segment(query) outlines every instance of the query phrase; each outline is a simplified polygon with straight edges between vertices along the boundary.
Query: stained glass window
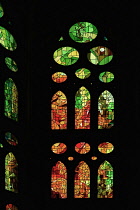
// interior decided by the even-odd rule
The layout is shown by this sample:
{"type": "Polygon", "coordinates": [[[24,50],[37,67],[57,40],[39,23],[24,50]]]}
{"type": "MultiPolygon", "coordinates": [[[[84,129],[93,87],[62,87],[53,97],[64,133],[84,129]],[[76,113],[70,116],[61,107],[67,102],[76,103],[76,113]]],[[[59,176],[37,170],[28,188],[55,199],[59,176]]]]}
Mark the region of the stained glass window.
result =
{"type": "Polygon", "coordinates": [[[5,97],[5,109],[4,107],[5,111],[4,114],[9,118],[14,119],[12,120],[18,121],[18,93],[17,88],[15,84],[11,78],[9,78],[5,83],[4,91],[5,97]]]}
{"type": "Polygon", "coordinates": [[[83,161],[82,160],[76,168],[75,171],[74,188],[74,198],[90,198],[90,169],[88,165],[83,161]]]}
{"type": "Polygon", "coordinates": [[[82,87],[76,92],[75,99],[75,129],[90,129],[90,94],[88,90],[84,87],[82,87]]]}
{"type": "Polygon", "coordinates": [[[61,72],[57,72],[52,75],[52,80],[57,83],[61,83],[67,80],[67,75],[65,73],[61,72]]]}
{"type": "Polygon", "coordinates": [[[55,130],[55,129],[59,130],[58,129],[62,130],[60,129],[67,129],[67,99],[64,93],[60,91],[56,92],[52,98],[51,105],[51,128],[55,130]]]}
{"type": "Polygon", "coordinates": [[[92,24],[88,22],[79,22],[75,24],[70,28],[69,33],[69,34],[71,38],[72,39],[76,42],[82,43],[86,43],[91,41],[96,38],[96,37],[98,33],[98,31],[96,27],[92,24]]]}
{"type": "Polygon", "coordinates": [[[67,150],[67,146],[63,143],[59,143],[61,142],[53,144],[51,149],[53,150],[51,151],[57,154],[61,154],[63,153],[67,150]]]}
{"type": "Polygon", "coordinates": [[[107,90],[106,90],[99,96],[98,103],[98,129],[103,129],[107,128],[108,129],[112,127],[113,125],[114,127],[114,99],[111,93],[107,90]]]}
{"type": "Polygon", "coordinates": [[[113,198],[113,169],[111,165],[108,161],[104,161],[100,166],[98,170],[97,187],[98,191],[97,198],[113,198]]]}
{"type": "Polygon", "coordinates": [[[3,148],[3,144],[0,143],[0,148],[3,148]]]}
{"type": "Polygon", "coordinates": [[[80,79],[84,79],[88,78],[91,74],[90,70],[89,70],[85,68],[81,68],[77,70],[76,69],[75,75],[80,79]]]}
{"type": "Polygon", "coordinates": [[[5,138],[8,143],[14,146],[16,146],[18,144],[18,140],[17,139],[12,133],[8,132],[5,133],[5,138]]]}
{"type": "Polygon", "coordinates": [[[51,180],[51,198],[67,198],[67,170],[64,164],[60,161],[58,161],[55,166],[54,165],[52,169],[51,180]]]}
{"type": "Polygon", "coordinates": [[[5,60],[5,62],[8,68],[13,71],[16,72],[18,71],[18,69],[17,65],[14,60],[8,57],[6,57],[5,60]]]}
{"type": "Polygon", "coordinates": [[[3,8],[0,2],[0,19],[4,14],[3,8]]]}
{"type": "Polygon", "coordinates": [[[79,54],[77,50],[75,48],[66,46],[67,47],[62,47],[58,49],[54,52],[53,57],[55,61],[56,62],[61,65],[67,66],[76,63],[79,58],[79,54]]]}
{"type": "Polygon", "coordinates": [[[97,46],[99,47],[95,47],[91,49],[90,48],[90,53],[87,54],[88,59],[92,64],[99,65],[104,65],[110,62],[113,58],[113,54],[111,50],[106,47],[102,46],[97,46]]]}
{"type": "Polygon", "coordinates": [[[107,83],[111,82],[114,78],[114,74],[110,72],[102,72],[101,74],[100,72],[99,79],[100,81],[106,83],[107,83]]]}
{"type": "Polygon", "coordinates": [[[14,155],[12,155],[14,154],[10,152],[10,153],[6,155],[5,162],[5,189],[9,191],[11,191],[17,193],[18,193],[18,164],[16,159],[14,155]]]}
{"type": "Polygon", "coordinates": [[[12,204],[7,204],[6,206],[6,210],[18,210],[18,208],[12,204]]]}
{"type": "Polygon", "coordinates": [[[111,153],[114,149],[114,148],[113,144],[112,144],[108,142],[105,142],[101,143],[98,147],[98,149],[101,153],[106,154],[111,153]]]}
{"type": "Polygon", "coordinates": [[[60,37],[59,41],[63,41],[64,40],[63,37],[60,37]]]}
{"type": "Polygon", "coordinates": [[[16,41],[15,40],[11,33],[6,29],[4,27],[0,26],[0,44],[5,48],[8,50],[12,51],[16,49],[17,47],[16,41]]]}
{"type": "Polygon", "coordinates": [[[75,151],[80,154],[85,154],[89,152],[90,150],[90,145],[89,144],[84,142],[79,142],[81,143],[77,143],[75,146],[75,151]]]}

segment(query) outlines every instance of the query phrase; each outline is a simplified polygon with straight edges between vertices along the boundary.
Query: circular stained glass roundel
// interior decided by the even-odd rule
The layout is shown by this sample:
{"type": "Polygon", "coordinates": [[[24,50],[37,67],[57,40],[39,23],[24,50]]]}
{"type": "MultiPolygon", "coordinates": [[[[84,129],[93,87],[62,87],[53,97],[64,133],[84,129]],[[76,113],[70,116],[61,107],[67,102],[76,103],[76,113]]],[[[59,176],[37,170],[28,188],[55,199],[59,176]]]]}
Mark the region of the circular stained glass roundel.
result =
{"type": "Polygon", "coordinates": [[[81,143],[77,143],[75,146],[75,151],[80,154],[85,154],[89,152],[90,150],[90,145],[89,144],[84,142],[79,142],[81,143]]]}
{"type": "Polygon", "coordinates": [[[91,42],[94,38],[95,39],[98,33],[98,31],[96,27],[97,26],[95,26],[92,24],[88,22],[79,22],[77,23],[72,26],[71,27],[69,30],[69,34],[71,38],[72,39],[76,42],[83,43],[91,42]]]}
{"type": "Polygon", "coordinates": [[[52,80],[57,83],[61,83],[67,80],[67,75],[65,73],[61,72],[57,72],[52,75],[52,80]]]}
{"type": "Polygon", "coordinates": [[[106,154],[111,153],[114,149],[114,148],[113,144],[112,144],[108,142],[104,142],[102,143],[98,146],[98,150],[102,153],[106,154]]]}
{"type": "Polygon", "coordinates": [[[99,79],[100,81],[106,83],[107,83],[111,82],[114,78],[114,74],[110,72],[102,72],[101,74],[100,72],[99,79]]]}
{"type": "Polygon", "coordinates": [[[81,68],[77,70],[76,69],[75,75],[80,79],[84,79],[88,78],[91,74],[90,70],[89,70],[85,68],[81,68]]]}
{"type": "Polygon", "coordinates": [[[111,50],[106,47],[102,46],[99,46],[95,47],[91,49],[90,48],[90,53],[87,54],[88,59],[92,64],[97,65],[104,65],[110,62],[113,58],[113,54],[111,50]]]}
{"type": "Polygon", "coordinates": [[[53,57],[56,63],[57,63],[64,66],[68,66],[73,64],[76,63],[79,58],[79,53],[76,49],[72,47],[66,46],[67,47],[62,47],[58,49],[54,52],[53,57]]]}
{"type": "Polygon", "coordinates": [[[67,146],[63,143],[58,142],[58,143],[53,144],[51,149],[52,151],[53,152],[57,154],[61,154],[65,152],[67,150],[67,146]]]}

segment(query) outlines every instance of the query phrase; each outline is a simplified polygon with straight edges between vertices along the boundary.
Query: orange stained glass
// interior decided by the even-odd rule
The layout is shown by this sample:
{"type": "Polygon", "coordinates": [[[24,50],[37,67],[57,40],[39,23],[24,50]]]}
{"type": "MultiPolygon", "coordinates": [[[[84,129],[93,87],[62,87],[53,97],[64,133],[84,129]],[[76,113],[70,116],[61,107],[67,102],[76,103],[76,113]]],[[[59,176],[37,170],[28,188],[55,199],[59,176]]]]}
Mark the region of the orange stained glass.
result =
{"type": "Polygon", "coordinates": [[[67,99],[65,95],[62,91],[59,91],[53,95],[51,103],[51,126],[52,130],[60,130],[67,129],[67,99]]]}
{"type": "Polygon", "coordinates": [[[96,156],[92,156],[91,159],[93,160],[97,160],[97,157],[96,156]]]}
{"type": "Polygon", "coordinates": [[[65,73],[61,72],[57,72],[52,75],[52,80],[57,83],[61,83],[67,80],[67,75],[65,73]]]}
{"type": "Polygon", "coordinates": [[[112,152],[114,148],[113,144],[112,144],[108,142],[104,142],[102,143],[98,146],[98,150],[102,153],[107,154],[112,152]]]}
{"type": "Polygon", "coordinates": [[[51,149],[53,150],[51,151],[57,154],[61,154],[63,153],[67,150],[67,146],[63,143],[59,143],[61,142],[53,144],[51,149]]]}
{"type": "Polygon", "coordinates": [[[74,158],[72,157],[68,157],[69,162],[70,161],[74,160],[74,158]]]}
{"type": "Polygon", "coordinates": [[[88,165],[83,161],[82,160],[76,168],[75,171],[74,189],[74,198],[90,198],[90,169],[88,165]]]}
{"type": "Polygon", "coordinates": [[[51,180],[51,198],[63,198],[61,199],[67,198],[67,170],[64,164],[60,161],[58,161],[55,166],[54,165],[52,169],[51,180]]]}
{"type": "Polygon", "coordinates": [[[79,142],[81,143],[77,143],[75,147],[75,151],[80,154],[85,154],[89,152],[90,150],[90,145],[89,144],[84,142],[79,142]]]}

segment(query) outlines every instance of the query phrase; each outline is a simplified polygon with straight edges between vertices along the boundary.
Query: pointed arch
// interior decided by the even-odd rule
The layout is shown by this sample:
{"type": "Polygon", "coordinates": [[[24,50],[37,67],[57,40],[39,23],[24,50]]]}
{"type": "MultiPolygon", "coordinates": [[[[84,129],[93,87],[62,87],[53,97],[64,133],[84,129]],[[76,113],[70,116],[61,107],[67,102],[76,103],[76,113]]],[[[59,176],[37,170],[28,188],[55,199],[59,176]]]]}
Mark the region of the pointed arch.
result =
{"type": "Polygon", "coordinates": [[[12,119],[16,121],[18,121],[18,92],[17,88],[15,84],[11,78],[10,78],[5,81],[4,89],[5,101],[4,108],[4,112],[5,116],[12,119]]]}
{"type": "Polygon", "coordinates": [[[16,159],[12,152],[11,152],[7,154],[5,158],[5,188],[6,190],[11,191],[17,193],[18,193],[18,164],[16,159]]]}
{"type": "Polygon", "coordinates": [[[112,94],[107,90],[104,90],[106,91],[102,92],[98,99],[98,129],[108,129],[112,127],[113,125],[114,127],[114,98],[112,94]]]}
{"type": "Polygon", "coordinates": [[[83,86],[76,92],[75,99],[75,129],[90,129],[90,92],[83,86]]]}
{"type": "Polygon", "coordinates": [[[76,168],[75,171],[74,188],[74,198],[90,198],[90,169],[88,165],[83,161],[82,160],[76,168]]]}
{"type": "Polygon", "coordinates": [[[67,98],[63,92],[61,91],[59,91],[55,93],[52,98],[51,105],[51,129],[56,130],[54,129],[58,130],[67,129],[67,98]]]}
{"type": "Polygon", "coordinates": [[[6,206],[6,210],[18,210],[18,209],[15,205],[11,204],[7,204],[6,206]]]}
{"type": "Polygon", "coordinates": [[[98,170],[97,185],[98,195],[97,193],[97,198],[113,198],[113,168],[109,162],[105,160],[99,167],[98,170]]]}
{"type": "Polygon", "coordinates": [[[55,166],[52,167],[51,180],[51,198],[67,198],[67,170],[65,165],[60,161],[58,161],[55,166]]]}

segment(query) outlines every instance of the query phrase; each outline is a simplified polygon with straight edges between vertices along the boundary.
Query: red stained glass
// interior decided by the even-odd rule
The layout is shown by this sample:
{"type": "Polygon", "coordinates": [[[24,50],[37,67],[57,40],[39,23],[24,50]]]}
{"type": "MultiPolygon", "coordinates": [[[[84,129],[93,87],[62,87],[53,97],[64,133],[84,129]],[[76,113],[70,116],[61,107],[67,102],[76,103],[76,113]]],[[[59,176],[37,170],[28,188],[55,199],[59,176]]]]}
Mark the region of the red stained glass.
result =
{"type": "Polygon", "coordinates": [[[52,152],[57,153],[55,154],[60,154],[64,153],[67,149],[67,146],[63,143],[56,143],[54,144],[53,144],[52,148],[52,152]]]}
{"type": "Polygon", "coordinates": [[[12,204],[7,204],[6,206],[6,210],[18,210],[18,208],[12,204]]]}
{"type": "Polygon", "coordinates": [[[80,154],[85,154],[89,152],[90,150],[90,145],[89,144],[84,142],[79,142],[81,143],[76,144],[75,149],[76,152],[80,154]]]}

